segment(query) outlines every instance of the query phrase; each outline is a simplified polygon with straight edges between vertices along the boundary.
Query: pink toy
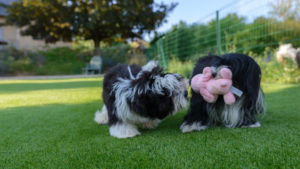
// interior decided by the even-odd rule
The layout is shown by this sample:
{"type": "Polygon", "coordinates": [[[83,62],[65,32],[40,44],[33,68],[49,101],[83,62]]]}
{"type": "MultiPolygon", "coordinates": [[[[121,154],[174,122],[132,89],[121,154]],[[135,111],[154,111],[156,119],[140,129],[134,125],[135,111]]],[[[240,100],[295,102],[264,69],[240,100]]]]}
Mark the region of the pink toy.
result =
{"type": "Polygon", "coordinates": [[[224,101],[227,104],[231,104],[235,103],[235,98],[233,94],[230,90],[230,89],[232,85],[232,74],[231,70],[225,67],[220,69],[217,73],[217,74],[216,78],[213,78],[212,73],[212,68],[210,67],[205,67],[202,74],[195,75],[192,79],[191,81],[191,85],[192,89],[196,92],[200,92],[204,99],[206,101],[209,103],[213,103],[217,100],[218,96],[219,95],[223,95],[224,101]]]}

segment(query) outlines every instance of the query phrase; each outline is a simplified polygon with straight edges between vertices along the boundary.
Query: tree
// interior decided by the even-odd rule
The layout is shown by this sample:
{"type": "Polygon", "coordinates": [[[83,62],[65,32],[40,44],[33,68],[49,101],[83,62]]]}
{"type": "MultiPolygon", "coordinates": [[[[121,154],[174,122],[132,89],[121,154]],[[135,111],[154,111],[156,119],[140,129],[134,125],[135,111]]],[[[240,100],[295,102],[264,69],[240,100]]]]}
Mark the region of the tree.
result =
{"type": "Polygon", "coordinates": [[[70,41],[75,37],[79,37],[85,40],[93,40],[95,47],[95,54],[100,56],[100,42],[112,42],[113,38],[121,38],[125,40],[131,38],[141,37],[143,33],[149,33],[154,30],[166,21],[166,17],[170,11],[172,11],[177,4],[173,3],[169,5],[162,3],[154,3],[154,0],[145,0],[141,1],[135,0],[24,0],[13,3],[8,9],[7,24],[13,24],[23,28],[22,34],[44,39],[48,43],[53,43],[59,40],[70,41]]]}
{"type": "Polygon", "coordinates": [[[298,0],[276,0],[275,2],[271,3],[271,9],[270,13],[273,17],[278,18],[279,18],[285,21],[288,20],[300,20],[300,13],[299,15],[300,7],[300,1],[298,0]]]}

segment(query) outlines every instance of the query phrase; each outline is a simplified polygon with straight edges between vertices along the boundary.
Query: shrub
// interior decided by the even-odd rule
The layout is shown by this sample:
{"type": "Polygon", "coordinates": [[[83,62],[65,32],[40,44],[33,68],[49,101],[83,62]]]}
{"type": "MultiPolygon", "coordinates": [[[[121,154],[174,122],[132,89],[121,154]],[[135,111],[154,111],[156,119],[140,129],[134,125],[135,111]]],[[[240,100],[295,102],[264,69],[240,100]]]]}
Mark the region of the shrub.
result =
{"type": "Polygon", "coordinates": [[[169,62],[168,67],[168,71],[171,72],[177,73],[184,76],[184,77],[189,78],[191,77],[189,76],[191,76],[194,65],[195,64],[191,61],[188,61],[182,62],[175,59],[173,59],[169,62]]]}
{"type": "Polygon", "coordinates": [[[298,69],[296,65],[290,60],[288,60],[284,63],[279,63],[274,59],[268,62],[263,59],[256,59],[260,66],[262,71],[262,81],[265,82],[287,83],[300,83],[300,69],[298,69]]]}
{"type": "Polygon", "coordinates": [[[3,74],[32,74],[32,73],[36,67],[37,66],[39,66],[43,64],[45,60],[44,56],[40,54],[35,52],[18,50],[13,47],[9,47],[11,48],[5,48],[1,50],[0,55],[0,73],[3,74]]]}
{"type": "Polygon", "coordinates": [[[77,50],[73,50],[68,47],[61,47],[57,48],[54,48],[38,52],[45,56],[45,64],[41,66],[36,68],[33,73],[39,75],[50,75],[69,74],[79,74],[82,72],[82,68],[86,65],[86,62],[90,60],[91,56],[92,55],[80,55],[79,51],[77,50]]]}
{"type": "MultiPolygon", "coordinates": [[[[286,60],[286,62],[282,63],[278,63],[273,55],[270,56],[272,57],[268,56],[263,58],[255,57],[255,59],[260,66],[261,67],[262,75],[262,82],[263,82],[270,83],[268,82],[277,83],[300,83],[300,69],[290,60],[286,60]]],[[[168,71],[178,73],[188,78],[190,78],[195,62],[191,61],[182,62],[174,59],[169,62],[168,67],[168,71]]]]}
{"type": "MultiPolygon", "coordinates": [[[[61,47],[48,49],[35,52],[20,50],[13,48],[2,49],[0,53],[0,74],[14,74],[47,75],[72,74],[81,74],[83,69],[90,60],[93,55],[93,50],[70,49],[69,47],[61,47]]],[[[145,62],[146,58],[143,52],[132,46],[123,44],[123,45],[114,46],[110,47],[105,47],[101,49],[101,55],[103,60],[102,71],[105,72],[109,68],[119,63],[127,63],[134,64],[132,63],[143,65],[145,62]]]]}

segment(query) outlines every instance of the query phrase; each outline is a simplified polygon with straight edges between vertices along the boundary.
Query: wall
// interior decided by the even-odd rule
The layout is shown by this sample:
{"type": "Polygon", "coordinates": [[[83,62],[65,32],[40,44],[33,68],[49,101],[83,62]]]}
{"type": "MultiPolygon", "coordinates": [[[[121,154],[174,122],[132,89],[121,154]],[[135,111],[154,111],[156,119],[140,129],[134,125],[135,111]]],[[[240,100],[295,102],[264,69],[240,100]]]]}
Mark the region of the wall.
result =
{"type": "MultiPolygon", "coordinates": [[[[10,46],[14,46],[19,49],[34,50],[42,49],[46,47],[48,48],[59,47],[65,46],[72,47],[72,43],[70,42],[64,42],[60,41],[54,44],[47,44],[42,40],[35,40],[30,36],[22,36],[20,33],[20,29],[14,26],[4,26],[0,28],[2,31],[2,39],[0,35],[0,39],[3,40],[9,43],[5,46],[6,47],[10,46]]],[[[4,23],[5,21],[5,17],[1,16],[0,17],[0,23],[4,23]]]]}

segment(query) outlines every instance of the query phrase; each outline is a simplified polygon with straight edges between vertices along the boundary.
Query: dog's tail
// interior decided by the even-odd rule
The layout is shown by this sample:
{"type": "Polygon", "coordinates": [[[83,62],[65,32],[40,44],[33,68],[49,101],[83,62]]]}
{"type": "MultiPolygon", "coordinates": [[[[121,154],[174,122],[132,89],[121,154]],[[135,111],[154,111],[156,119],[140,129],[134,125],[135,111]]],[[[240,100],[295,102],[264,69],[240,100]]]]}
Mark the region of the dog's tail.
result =
{"type": "Polygon", "coordinates": [[[107,124],[108,122],[108,114],[107,109],[105,105],[103,105],[101,112],[100,110],[96,111],[94,121],[99,124],[107,124]]]}

